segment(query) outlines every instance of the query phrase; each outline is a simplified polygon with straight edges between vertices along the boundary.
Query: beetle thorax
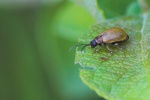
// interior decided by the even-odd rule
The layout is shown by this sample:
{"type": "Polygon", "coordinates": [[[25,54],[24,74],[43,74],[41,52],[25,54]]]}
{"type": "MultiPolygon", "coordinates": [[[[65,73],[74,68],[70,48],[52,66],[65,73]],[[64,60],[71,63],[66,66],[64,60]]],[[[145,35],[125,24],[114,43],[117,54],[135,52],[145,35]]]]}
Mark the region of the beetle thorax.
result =
{"type": "Polygon", "coordinates": [[[103,41],[103,40],[102,36],[97,36],[95,39],[95,40],[97,44],[101,44],[103,41]]]}

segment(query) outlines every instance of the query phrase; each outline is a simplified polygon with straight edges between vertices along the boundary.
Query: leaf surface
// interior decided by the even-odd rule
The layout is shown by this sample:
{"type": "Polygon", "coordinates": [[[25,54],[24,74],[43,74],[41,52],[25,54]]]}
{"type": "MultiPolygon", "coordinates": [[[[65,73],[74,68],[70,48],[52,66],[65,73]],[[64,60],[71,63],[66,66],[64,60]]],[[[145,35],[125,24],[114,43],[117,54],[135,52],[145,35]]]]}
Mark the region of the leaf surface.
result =
{"type": "Polygon", "coordinates": [[[126,31],[129,36],[129,40],[124,43],[120,44],[120,46],[124,49],[120,50],[115,47],[110,45],[110,47],[113,51],[113,54],[111,55],[105,46],[103,46],[95,48],[95,50],[98,49],[100,50],[98,52],[94,52],[94,49],[93,49],[89,47],[86,48],[83,53],[80,52],[80,48],[77,48],[76,52],[75,63],[79,63],[82,67],[80,70],[80,76],[83,82],[87,85],[99,95],[107,99],[112,100],[150,100],[150,74],[149,76],[150,68],[150,27],[150,19],[149,14],[143,14],[145,15],[141,16],[126,17],[118,19],[108,20],[102,23],[98,24],[92,26],[88,33],[83,36],[79,41],[81,43],[88,43],[101,32],[112,27],[120,27],[126,31]]]}

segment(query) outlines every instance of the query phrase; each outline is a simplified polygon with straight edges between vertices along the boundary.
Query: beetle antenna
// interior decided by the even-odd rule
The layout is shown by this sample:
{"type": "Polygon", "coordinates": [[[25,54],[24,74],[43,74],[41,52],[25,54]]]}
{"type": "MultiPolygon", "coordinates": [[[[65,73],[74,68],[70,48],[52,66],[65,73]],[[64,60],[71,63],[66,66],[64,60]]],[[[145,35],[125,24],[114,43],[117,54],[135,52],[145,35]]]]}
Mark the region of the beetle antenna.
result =
{"type": "Polygon", "coordinates": [[[81,54],[83,50],[86,46],[90,46],[90,44],[86,44],[82,47],[81,52],[81,54]]]}
{"type": "Polygon", "coordinates": [[[71,47],[69,50],[70,51],[75,48],[79,46],[84,45],[81,50],[82,53],[82,51],[86,46],[90,46],[90,44],[78,44],[76,45],[71,47]]]}

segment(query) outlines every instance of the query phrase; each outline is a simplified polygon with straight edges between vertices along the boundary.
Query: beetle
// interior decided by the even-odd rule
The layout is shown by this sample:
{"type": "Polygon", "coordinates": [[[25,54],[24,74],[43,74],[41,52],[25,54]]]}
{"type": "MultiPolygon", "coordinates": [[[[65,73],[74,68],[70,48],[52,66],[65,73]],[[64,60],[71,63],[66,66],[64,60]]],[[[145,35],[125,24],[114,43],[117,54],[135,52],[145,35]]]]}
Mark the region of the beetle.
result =
{"type": "Polygon", "coordinates": [[[102,46],[100,45],[105,45],[110,52],[111,53],[112,53],[111,49],[107,46],[110,44],[111,44],[119,48],[120,50],[121,48],[119,47],[119,43],[121,43],[127,41],[129,39],[129,35],[122,29],[118,27],[115,27],[108,29],[102,32],[97,36],[88,44],[79,44],[72,47],[71,46],[70,51],[71,49],[76,47],[79,46],[83,45],[83,46],[81,50],[81,53],[86,46],[91,46],[91,48],[95,48],[97,45],[102,46]]]}

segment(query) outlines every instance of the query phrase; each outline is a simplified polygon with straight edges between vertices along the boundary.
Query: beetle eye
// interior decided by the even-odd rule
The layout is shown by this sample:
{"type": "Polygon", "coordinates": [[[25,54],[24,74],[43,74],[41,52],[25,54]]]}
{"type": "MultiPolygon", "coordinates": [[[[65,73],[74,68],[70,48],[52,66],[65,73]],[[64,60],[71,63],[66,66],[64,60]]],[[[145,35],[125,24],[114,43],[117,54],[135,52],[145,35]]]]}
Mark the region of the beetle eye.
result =
{"type": "Polygon", "coordinates": [[[94,48],[97,44],[95,40],[92,40],[90,43],[91,47],[94,48]]]}

